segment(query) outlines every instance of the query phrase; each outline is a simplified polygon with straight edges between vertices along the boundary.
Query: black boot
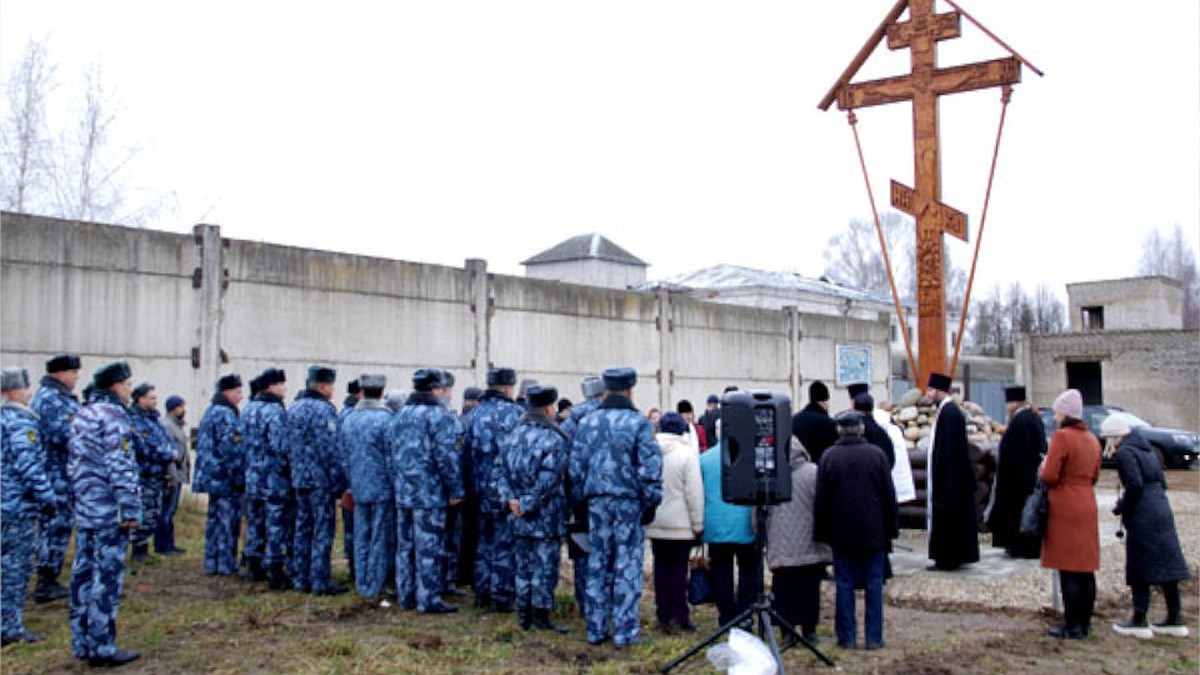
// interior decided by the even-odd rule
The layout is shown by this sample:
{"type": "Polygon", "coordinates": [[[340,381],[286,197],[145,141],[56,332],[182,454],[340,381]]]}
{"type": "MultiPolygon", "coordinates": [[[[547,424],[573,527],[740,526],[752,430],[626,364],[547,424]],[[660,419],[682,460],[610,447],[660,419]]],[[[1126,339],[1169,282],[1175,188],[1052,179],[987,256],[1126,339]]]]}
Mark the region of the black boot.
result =
{"type": "Polygon", "coordinates": [[[556,625],[550,621],[549,616],[550,610],[546,608],[532,608],[532,625],[535,629],[552,631],[561,634],[566,634],[569,630],[564,627],[556,625]]]}
{"type": "Polygon", "coordinates": [[[273,564],[268,567],[267,576],[268,586],[270,590],[277,591],[282,590],[286,590],[290,587],[282,564],[273,564]]]}
{"type": "Polygon", "coordinates": [[[531,609],[529,605],[522,604],[517,606],[518,622],[518,626],[522,629],[527,631],[531,629],[531,624],[532,618],[531,613],[531,609]]]}
{"type": "Polygon", "coordinates": [[[474,602],[474,607],[476,608],[487,609],[491,603],[489,594],[485,592],[480,592],[476,591],[474,602]]]}
{"type": "Polygon", "coordinates": [[[267,573],[260,558],[247,558],[247,570],[245,578],[252,582],[268,581],[267,573]]]}
{"type": "Polygon", "coordinates": [[[148,544],[143,543],[135,545],[132,548],[131,561],[138,563],[145,562],[148,557],[148,544]]]}
{"type": "Polygon", "coordinates": [[[515,610],[511,600],[498,600],[493,597],[490,607],[492,612],[501,613],[511,613],[515,610]]]}
{"type": "Polygon", "coordinates": [[[53,571],[46,569],[38,569],[38,575],[39,579],[33,595],[35,602],[40,604],[65,598],[70,595],[69,590],[59,584],[56,579],[53,571]]]}

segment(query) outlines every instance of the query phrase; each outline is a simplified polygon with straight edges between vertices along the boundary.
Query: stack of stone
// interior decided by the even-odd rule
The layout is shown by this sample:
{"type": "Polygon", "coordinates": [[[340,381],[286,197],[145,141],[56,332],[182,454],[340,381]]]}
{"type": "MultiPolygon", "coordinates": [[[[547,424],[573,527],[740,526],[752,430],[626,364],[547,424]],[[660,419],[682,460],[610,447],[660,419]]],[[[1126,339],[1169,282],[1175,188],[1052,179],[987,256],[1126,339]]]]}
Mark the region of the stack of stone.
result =
{"type": "MultiPolygon", "coordinates": [[[[931,435],[937,408],[917,389],[910,389],[900,398],[892,412],[893,420],[902,428],[910,451],[918,449],[927,450],[927,442],[920,442],[931,435]]],[[[1004,430],[1003,426],[993,421],[980,406],[969,401],[957,401],[967,418],[967,430],[969,442],[982,447],[998,442],[1004,430]]]]}
{"type": "MultiPolygon", "coordinates": [[[[901,528],[923,529],[925,525],[925,512],[928,440],[932,432],[936,408],[919,389],[911,389],[897,401],[892,413],[893,419],[903,431],[908,447],[917,498],[900,506],[901,528]]],[[[1005,428],[991,420],[978,404],[956,400],[966,416],[969,449],[977,480],[975,493],[980,522],[989,499],[996,463],[996,448],[1005,428]]]]}

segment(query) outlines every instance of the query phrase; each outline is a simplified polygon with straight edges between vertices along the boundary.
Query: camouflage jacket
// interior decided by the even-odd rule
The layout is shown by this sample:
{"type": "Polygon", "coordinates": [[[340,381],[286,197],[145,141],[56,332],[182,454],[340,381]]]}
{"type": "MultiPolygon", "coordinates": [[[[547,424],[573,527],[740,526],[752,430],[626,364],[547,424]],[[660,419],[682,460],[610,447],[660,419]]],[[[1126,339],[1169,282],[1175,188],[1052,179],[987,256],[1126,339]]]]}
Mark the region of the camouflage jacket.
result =
{"type": "Polygon", "coordinates": [[[393,486],[396,505],[400,508],[415,509],[446,508],[450,499],[461,499],[464,493],[459,452],[459,443],[462,431],[456,415],[445,407],[439,399],[427,392],[414,392],[392,421],[390,447],[394,481],[393,486]]]}
{"type": "Polygon", "coordinates": [[[125,521],[140,521],[142,513],[139,473],[134,451],[132,430],[127,407],[108,390],[93,393],[88,403],[75,415],[72,425],[68,471],[74,496],[74,514],[76,527],[82,529],[110,529],[125,521]]]}
{"type": "Polygon", "coordinates": [[[512,499],[518,500],[522,515],[513,519],[516,536],[550,538],[564,535],[566,528],[567,510],[564,482],[568,456],[567,437],[555,422],[536,412],[527,412],[503,442],[495,472],[497,493],[505,504],[512,499]]]}
{"type": "Polygon", "coordinates": [[[661,473],[662,467],[661,450],[654,438],[652,422],[637,411],[630,399],[621,395],[609,394],[596,410],[582,419],[572,441],[569,469],[573,504],[594,497],[617,497],[640,501],[643,507],[656,506],[662,499],[661,473]]]}
{"type": "Polygon", "coordinates": [[[38,416],[30,408],[12,401],[5,401],[0,409],[0,517],[6,520],[24,517],[32,514],[41,506],[48,504],[59,506],[57,498],[47,477],[42,459],[42,441],[38,416]]]}
{"type": "Polygon", "coordinates": [[[138,462],[142,480],[164,483],[168,467],[175,457],[176,447],[159,420],[160,414],[155,410],[145,410],[135,405],[129,408],[131,425],[134,435],[135,456],[138,462]]]}
{"type": "Polygon", "coordinates": [[[578,425],[585,416],[596,409],[601,402],[599,398],[595,397],[587,399],[578,405],[572,407],[568,419],[561,424],[562,431],[567,434],[568,438],[573,438],[578,425]]]}
{"type": "Polygon", "coordinates": [[[245,461],[237,410],[220,391],[213,395],[211,406],[206,411],[199,425],[196,444],[196,458],[192,488],[194,492],[222,496],[238,495],[245,492],[245,461]]]}
{"type": "Polygon", "coordinates": [[[314,389],[305,389],[289,409],[287,423],[291,468],[292,488],[299,490],[321,490],[336,496],[341,494],[347,486],[341,451],[338,445],[338,431],[337,413],[333,404],[314,389]]]}
{"type": "Polygon", "coordinates": [[[364,398],[343,421],[339,433],[339,439],[348,459],[347,470],[350,488],[356,503],[390,502],[393,498],[390,440],[392,413],[380,400],[364,398]]]}
{"type": "Polygon", "coordinates": [[[469,416],[469,425],[464,431],[463,447],[466,454],[464,461],[470,466],[467,470],[470,475],[472,495],[478,500],[481,512],[486,514],[497,515],[507,512],[507,506],[501,502],[494,489],[495,481],[493,474],[502,440],[516,425],[524,410],[515,403],[492,389],[484,393],[476,407],[469,416]]]}
{"type": "Polygon", "coordinates": [[[30,405],[32,409],[39,417],[45,466],[48,477],[52,482],[57,478],[62,481],[66,478],[71,426],[74,417],[82,407],[76,396],[59,381],[47,375],[43,377],[41,384],[30,405]]]}
{"type": "Polygon", "coordinates": [[[264,391],[258,393],[251,402],[246,405],[240,417],[242,442],[245,448],[246,462],[246,492],[251,498],[262,500],[287,498],[291,490],[290,460],[288,442],[288,414],[281,398],[269,392],[264,391]]]}

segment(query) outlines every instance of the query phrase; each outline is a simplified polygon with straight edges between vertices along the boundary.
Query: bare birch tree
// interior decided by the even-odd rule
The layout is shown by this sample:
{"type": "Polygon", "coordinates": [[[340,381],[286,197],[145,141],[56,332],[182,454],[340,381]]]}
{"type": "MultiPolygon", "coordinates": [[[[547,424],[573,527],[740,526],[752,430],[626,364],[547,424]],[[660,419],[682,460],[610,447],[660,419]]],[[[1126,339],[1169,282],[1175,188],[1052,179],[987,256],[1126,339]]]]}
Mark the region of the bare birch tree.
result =
{"type": "Polygon", "coordinates": [[[1178,280],[1183,286],[1183,324],[1185,328],[1200,328],[1200,272],[1191,242],[1184,234],[1183,228],[1177,224],[1171,234],[1165,236],[1157,229],[1150,232],[1143,242],[1142,255],[1138,269],[1139,276],[1159,275],[1178,280]]]}
{"type": "Polygon", "coordinates": [[[3,202],[5,208],[15,211],[40,210],[47,206],[44,202],[52,184],[51,142],[47,128],[47,98],[56,85],[56,67],[50,63],[44,43],[32,39],[28,44],[23,57],[7,80],[4,93],[7,101],[7,113],[0,128],[0,141],[3,147],[3,202]]]}

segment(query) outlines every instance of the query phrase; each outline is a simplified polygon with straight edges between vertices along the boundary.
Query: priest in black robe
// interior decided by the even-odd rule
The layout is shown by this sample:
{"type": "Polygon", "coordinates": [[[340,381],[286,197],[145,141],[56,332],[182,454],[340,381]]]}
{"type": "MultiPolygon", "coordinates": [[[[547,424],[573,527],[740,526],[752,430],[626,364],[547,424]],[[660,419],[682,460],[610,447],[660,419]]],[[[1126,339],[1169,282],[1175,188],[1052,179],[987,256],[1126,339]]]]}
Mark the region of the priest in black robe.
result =
{"type": "Polygon", "coordinates": [[[1041,543],[1040,537],[1026,537],[1019,534],[1020,517],[1025,501],[1034,489],[1040,464],[1047,451],[1045,430],[1039,415],[1031,409],[1024,386],[1016,385],[1004,388],[1009,422],[1000,442],[998,462],[987,520],[994,547],[1004,548],[1009,556],[1023,558],[1039,558],[1041,543]]]}
{"type": "Polygon", "coordinates": [[[929,449],[927,502],[928,524],[928,557],[935,562],[929,569],[952,570],[979,560],[977,511],[975,496],[976,476],[970,459],[964,414],[950,396],[951,378],[936,371],[930,375],[926,395],[938,405],[929,449]]]}

